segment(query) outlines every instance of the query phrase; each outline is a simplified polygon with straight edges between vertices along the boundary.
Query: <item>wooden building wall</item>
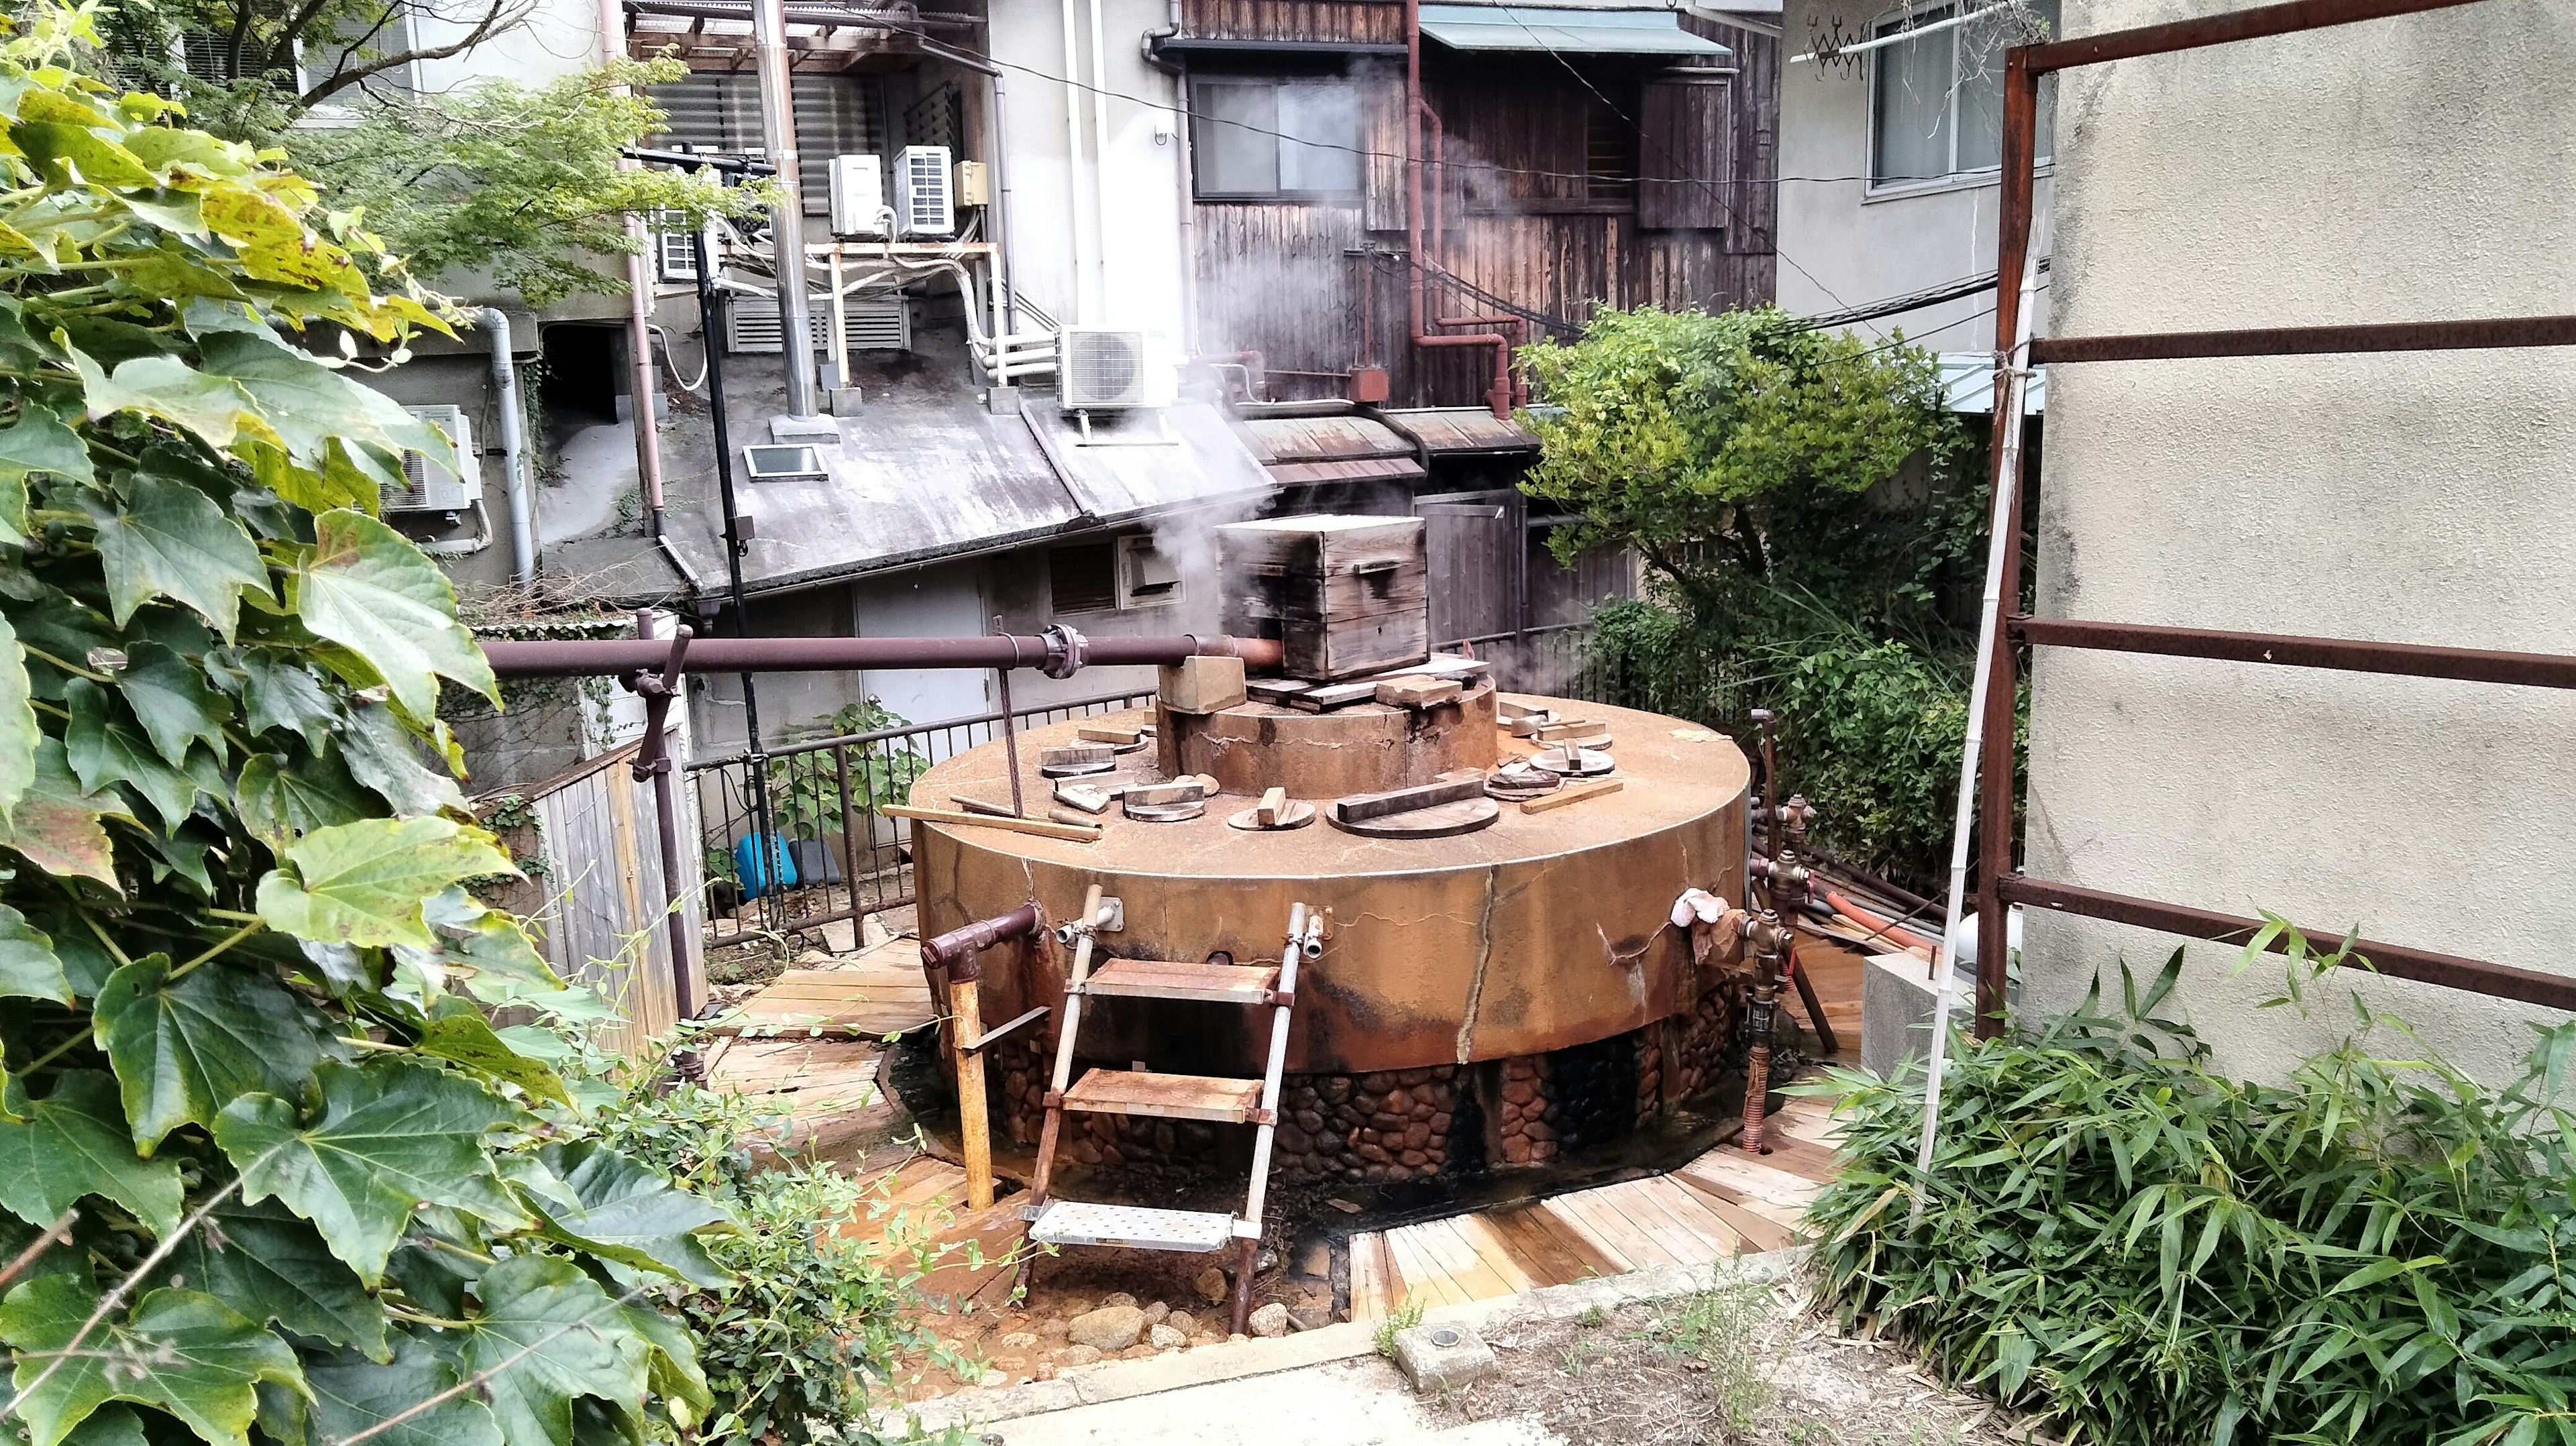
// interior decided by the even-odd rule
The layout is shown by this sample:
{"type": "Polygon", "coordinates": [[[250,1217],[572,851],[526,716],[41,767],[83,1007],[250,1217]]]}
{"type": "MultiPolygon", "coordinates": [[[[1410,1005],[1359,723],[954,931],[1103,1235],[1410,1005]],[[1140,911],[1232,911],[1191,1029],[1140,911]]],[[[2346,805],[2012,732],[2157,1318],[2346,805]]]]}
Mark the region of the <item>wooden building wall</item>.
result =
{"type": "MultiPolygon", "coordinates": [[[[1775,293],[1775,167],[1779,48],[1770,38],[1685,17],[1683,23],[1736,52],[1706,76],[1641,60],[1583,62],[1581,76],[1547,53],[1461,56],[1425,43],[1425,95],[1447,130],[1443,163],[1425,174],[1426,208],[1436,179],[1441,236],[1423,246],[1441,268],[1547,322],[1502,328],[1518,342],[1571,334],[1599,305],[1721,309],[1770,301],[1775,293]],[[1605,99],[1645,134],[1629,133],[1626,171],[1642,178],[1625,197],[1586,200],[1587,118],[1605,99]],[[1723,88],[1728,125],[1703,127],[1687,108],[1714,98],[1675,81],[1723,88]],[[1726,168],[1727,182],[1656,181],[1674,165],[1726,168]]],[[[1393,406],[1473,405],[1483,401],[1492,376],[1488,348],[1415,348],[1407,342],[1408,275],[1402,59],[1364,54],[1345,63],[1365,91],[1365,189],[1319,202],[1199,200],[1196,275],[1202,353],[1258,350],[1272,370],[1271,397],[1341,396],[1340,378],[1286,373],[1341,373],[1365,359],[1389,369],[1393,406]]],[[[1401,6],[1382,0],[1184,0],[1184,33],[1216,39],[1401,43],[1401,6]]],[[[1304,75],[1334,62],[1312,55],[1284,62],[1193,54],[1194,72],[1256,73],[1267,63],[1304,75]]],[[[1498,309],[1437,278],[1427,278],[1426,309],[1457,315],[1498,309]]]]}

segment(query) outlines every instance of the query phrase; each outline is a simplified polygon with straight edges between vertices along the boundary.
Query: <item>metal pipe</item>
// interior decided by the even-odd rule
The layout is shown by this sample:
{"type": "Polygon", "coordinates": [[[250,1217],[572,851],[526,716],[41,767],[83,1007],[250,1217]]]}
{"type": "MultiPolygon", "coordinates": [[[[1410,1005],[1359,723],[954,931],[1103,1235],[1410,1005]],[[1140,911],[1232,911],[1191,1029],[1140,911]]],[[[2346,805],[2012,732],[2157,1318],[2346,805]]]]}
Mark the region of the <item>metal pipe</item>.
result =
{"type": "MultiPolygon", "coordinates": [[[[704,1005],[703,986],[696,963],[697,930],[691,927],[680,891],[680,849],[673,781],[674,764],[668,745],[668,716],[671,705],[679,696],[685,655],[693,636],[689,626],[675,626],[665,661],[658,673],[638,673],[629,684],[646,702],[645,736],[632,765],[633,776],[652,783],[662,864],[667,928],[677,1015],[691,1018],[704,1005]]],[[[638,638],[649,637],[650,612],[638,612],[638,638]]]]}
{"type": "Polygon", "coordinates": [[[2576,346],[2576,314],[2435,321],[2043,338],[2032,342],[2031,359],[2036,364],[2576,346]]]}
{"type": "Polygon", "coordinates": [[[979,920],[925,940],[920,947],[924,967],[946,968],[952,982],[977,978],[975,957],[980,951],[1005,941],[1033,934],[1042,924],[1037,904],[1030,903],[1008,913],[979,920]]]}
{"type": "Polygon", "coordinates": [[[992,263],[995,315],[993,321],[996,338],[1018,332],[1017,303],[1012,289],[1014,270],[1010,263],[1013,192],[1008,164],[1009,146],[1006,93],[999,68],[991,68],[988,78],[991,98],[991,122],[985,142],[993,186],[992,263]]]}
{"type": "Polygon", "coordinates": [[[487,331],[492,355],[491,369],[498,399],[507,503],[511,527],[514,584],[523,587],[533,584],[539,563],[533,504],[524,463],[523,413],[515,369],[511,327],[507,314],[497,307],[480,308],[479,319],[487,331]]]}
{"type": "Polygon", "coordinates": [[[1067,190],[1069,235],[1074,269],[1074,323],[1083,324],[1094,320],[1087,278],[1090,273],[1082,204],[1082,134],[1081,117],[1082,91],[1079,84],[1079,42],[1075,0],[1061,0],[1060,8],[1065,71],[1063,82],[1068,142],[1067,190]]]}
{"type": "MultiPolygon", "coordinates": [[[[2576,1011],[2576,979],[2376,941],[2355,939],[2345,966],[2556,1010],[2576,1011]]],[[[2004,901],[2219,942],[2244,944],[2270,926],[2265,922],[2065,884],[2043,882],[2013,873],[1996,880],[1995,891],[2004,901]]],[[[2295,931],[2314,948],[2331,954],[2343,950],[2344,935],[2302,928],[2295,931]]],[[[2283,934],[2265,944],[2271,952],[2285,952],[2290,940],[2283,934]]]]}
{"type": "Polygon", "coordinates": [[[1105,175],[1110,142],[1109,122],[1106,111],[1109,96],[1102,0],[1088,0],[1088,15],[1091,31],[1092,90],[1088,99],[1093,118],[1094,142],[1090,181],[1094,235],[1093,260],[1096,275],[1095,294],[1103,308],[1101,314],[1089,320],[1107,323],[1110,292],[1108,281],[1105,175]]]}
{"type": "MultiPolygon", "coordinates": [[[[623,222],[631,250],[624,260],[628,294],[627,330],[630,359],[632,404],[630,411],[649,536],[661,536],[665,506],[664,482],[657,423],[656,388],[651,353],[651,283],[645,256],[643,217],[630,213],[623,222]]],[[[618,0],[599,0],[597,12],[603,65],[623,58],[624,16],[618,0]]],[[[621,170],[636,168],[637,162],[622,155],[615,164],[621,170]]]]}
{"type": "Polygon", "coordinates": [[[1497,418],[1509,418],[1511,405],[1510,342],[1499,333],[1431,334],[1425,324],[1423,250],[1423,159],[1420,155],[1421,132],[1428,109],[1422,97],[1420,74],[1421,41],[1420,0],[1403,0],[1402,20],[1406,47],[1406,100],[1405,157],[1409,191],[1407,212],[1409,293],[1409,341],[1418,348],[1492,346],[1496,350],[1494,380],[1486,399],[1497,418]]]}
{"type": "Polygon", "coordinates": [[[2029,68],[2034,76],[2068,68],[2292,33],[2470,4],[2477,0],[2294,0],[2284,3],[2030,46],[2029,68]]]}
{"type": "MultiPolygon", "coordinates": [[[[692,646],[692,660],[703,670],[753,673],[869,670],[874,669],[1039,667],[1062,655],[1060,647],[1051,654],[1049,638],[1020,635],[953,638],[748,637],[701,639],[692,646]]],[[[495,675],[508,678],[612,675],[651,665],[658,653],[654,644],[617,639],[491,641],[483,645],[495,675]]],[[[1277,639],[1183,636],[1086,639],[1086,665],[1125,666],[1175,664],[1190,656],[1238,656],[1254,667],[1277,667],[1283,654],[1277,639]]]]}
{"type": "Polygon", "coordinates": [[[2295,667],[2553,688],[2576,688],[2576,655],[2550,654],[2061,619],[2014,616],[2007,623],[2012,634],[2033,644],[2295,667]]]}
{"type": "Polygon", "coordinates": [[[778,180],[782,199],[771,208],[771,251],[777,284],[788,412],[797,419],[814,417],[814,359],[804,271],[802,197],[790,70],[782,0],[755,0],[752,9],[765,152],[778,180]]]}

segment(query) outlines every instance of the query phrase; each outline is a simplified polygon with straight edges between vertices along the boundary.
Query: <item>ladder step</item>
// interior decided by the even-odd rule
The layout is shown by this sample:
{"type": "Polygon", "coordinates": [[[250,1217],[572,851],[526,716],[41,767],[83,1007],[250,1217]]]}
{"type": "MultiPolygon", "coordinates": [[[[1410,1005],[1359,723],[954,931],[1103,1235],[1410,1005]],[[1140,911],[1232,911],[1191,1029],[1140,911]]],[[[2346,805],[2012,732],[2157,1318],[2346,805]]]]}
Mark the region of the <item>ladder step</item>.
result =
{"type": "Polygon", "coordinates": [[[1263,1082],[1256,1080],[1093,1068],[1064,1095],[1064,1109],[1090,1112],[1244,1124],[1258,1106],[1263,1082]]]}
{"type": "Polygon", "coordinates": [[[1234,1240],[1235,1217],[1229,1214],[1158,1209],[1067,1200],[1049,1200],[1031,1227],[1031,1238],[1052,1245],[1084,1245],[1199,1253],[1218,1250],[1234,1240]]]}
{"type": "Polygon", "coordinates": [[[1235,965],[1137,959],[1113,959],[1096,968],[1085,982],[1081,991],[1090,995],[1154,998],[1222,1003],[1259,1004],[1266,1002],[1280,972],[1278,965],[1235,965]]]}

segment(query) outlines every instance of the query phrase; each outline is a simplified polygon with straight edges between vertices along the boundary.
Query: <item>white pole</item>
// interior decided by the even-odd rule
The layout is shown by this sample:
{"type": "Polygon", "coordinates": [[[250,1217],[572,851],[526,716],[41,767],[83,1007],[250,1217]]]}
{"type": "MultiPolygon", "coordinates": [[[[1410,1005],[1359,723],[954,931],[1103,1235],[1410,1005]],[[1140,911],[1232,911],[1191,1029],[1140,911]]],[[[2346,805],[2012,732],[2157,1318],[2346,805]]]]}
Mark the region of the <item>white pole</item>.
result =
{"type": "MultiPolygon", "coordinates": [[[[1980,633],[1969,704],[1956,809],[1944,933],[1933,965],[1934,1013],[1926,1080],[1926,1102],[1916,1161],[1918,1172],[1929,1171],[1936,1140],[1951,1006],[1953,962],[1960,931],[1983,741],[1983,721],[2002,608],[2002,562],[2010,530],[2019,526],[2018,487],[2022,466],[2028,354],[2033,331],[2040,248],[2032,245],[2026,255],[2015,341],[2009,353],[1998,358],[2006,381],[1997,405],[2009,420],[1995,470],[1993,506],[1980,633]]],[[[1980,953],[2008,948],[2005,939],[1979,939],[1980,953]]],[[[1910,1213],[1909,1229],[1920,1224],[1924,1201],[1918,1193],[1910,1213]]]]}
{"type": "Polygon", "coordinates": [[[783,197],[771,210],[771,247],[780,311],[788,413],[800,419],[816,416],[813,398],[815,368],[807,291],[800,170],[783,0],[755,0],[752,9],[765,152],[783,197]]]}

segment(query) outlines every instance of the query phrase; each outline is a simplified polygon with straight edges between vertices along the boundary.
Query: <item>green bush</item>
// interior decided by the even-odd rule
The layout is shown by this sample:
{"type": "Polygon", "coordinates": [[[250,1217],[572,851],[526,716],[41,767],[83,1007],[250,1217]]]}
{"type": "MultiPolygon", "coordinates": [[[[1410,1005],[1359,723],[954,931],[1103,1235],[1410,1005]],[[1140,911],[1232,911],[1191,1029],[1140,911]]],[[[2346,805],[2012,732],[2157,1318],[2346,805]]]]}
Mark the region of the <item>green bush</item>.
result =
{"type": "MultiPolygon", "coordinates": [[[[1913,1167],[1925,1094],[1919,1069],[1891,1081],[1837,1072],[1851,1165],[1811,1208],[1827,1292],[1844,1319],[1908,1336],[1942,1374],[2051,1417],[2051,1432],[2109,1446],[2276,1441],[2501,1446],[2576,1441],[2576,1169],[2570,1113],[2557,1105],[2576,1060],[2576,1023],[2547,1028],[2510,1086],[2490,1089],[2422,1050],[2395,1019],[2363,1013],[2359,1035],[2301,1065],[2285,1088],[2216,1076],[2189,1027],[2156,1015],[2179,973],[2179,952],[2142,997],[2123,970],[2124,1010],[2106,1013],[2096,990],[2078,1011],[2033,1035],[1957,1045],[1942,1095],[1940,1143],[1928,1176],[1913,1167]],[[2402,1040],[2408,1059],[2382,1059],[2363,1046],[2380,1029],[2402,1040]]],[[[2300,954],[2293,971],[2333,964],[2300,954]]]]}
{"type": "Polygon", "coordinates": [[[689,1193],[723,1204],[740,1228],[706,1242],[713,1259],[731,1273],[731,1282],[681,1298],[678,1311],[693,1331],[714,1405],[702,1434],[709,1440],[802,1443],[815,1439],[815,1425],[832,1427],[841,1441],[870,1446],[879,1439],[864,1426],[873,1386],[893,1386],[897,1360],[922,1355],[930,1368],[972,1368],[908,1315],[904,1305],[914,1286],[946,1254],[911,1217],[892,1218],[883,1187],[864,1185],[828,1163],[781,1149],[789,1121],[757,1099],[684,1082],[658,1091],[645,1074],[620,1070],[615,1095],[593,1113],[588,1127],[617,1151],[657,1169],[689,1193]],[[861,1222],[882,1236],[863,1240],[840,1227],[861,1222]]]}

